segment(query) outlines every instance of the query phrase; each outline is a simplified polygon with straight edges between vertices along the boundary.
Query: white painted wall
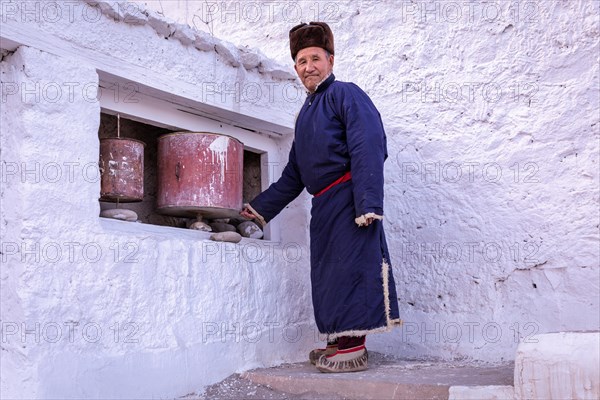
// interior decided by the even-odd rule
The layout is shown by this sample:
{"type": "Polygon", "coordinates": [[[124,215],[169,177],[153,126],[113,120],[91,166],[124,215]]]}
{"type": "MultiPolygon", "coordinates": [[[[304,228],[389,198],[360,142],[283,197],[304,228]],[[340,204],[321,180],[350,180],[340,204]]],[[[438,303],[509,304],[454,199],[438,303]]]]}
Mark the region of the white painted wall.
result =
{"type": "MultiPolygon", "coordinates": [[[[239,21],[231,20],[246,2],[230,2],[234,14],[216,14],[209,30],[195,17],[203,2],[159,2],[169,18],[186,21],[235,43],[257,47],[281,63],[289,63],[287,31],[301,19],[330,21],[336,37],[336,75],[364,87],[379,108],[388,132],[390,157],[386,167],[386,224],[405,328],[369,339],[369,348],[401,356],[463,358],[493,361],[513,359],[518,340],[530,340],[533,333],[599,328],[598,309],[598,5],[591,1],[551,2],[519,2],[519,15],[509,14],[509,2],[486,2],[487,19],[482,17],[482,2],[462,10],[458,21],[445,2],[302,2],[300,15],[269,2],[261,3],[263,15],[239,14],[239,21]],[[461,97],[452,102],[455,89],[461,88],[461,97]],[[421,13],[426,8],[443,14],[421,13]]],[[[257,261],[249,240],[235,247],[215,247],[202,233],[98,220],[98,184],[87,164],[97,162],[99,105],[80,91],[51,103],[51,93],[38,99],[33,95],[8,95],[1,105],[2,217],[1,318],[2,327],[1,396],[29,398],[110,397],[164,397],[185,394],[242,369],[303,359],[314,342],[307,255],[308,199],[306,193],[278,218],[284,222],[279,246],[260,245],[264,258],[257,261]],[[299,341],[292,344],[297,326],[303,330],[299,341]],[[21,176],[22,165],[34,172],[21,176]],[[103,330],[95,343],[96,327],[103,330]],[[296,242],[302,256],[296,261],[296,242]]],[[[114,13],[116,3],[104,3],[104,12],[96,23],[66,18],[54,20],[35,10],[19,22],[23,34],[46,32],[33,38],[50,46],[56,37],[69,45],[58,57],[43,49],[22,47],[1,61],[2,82],[34,83],[81,84],[98,82],[98,71],[78,59],[81,47],[119,63],[135,64],[196,89],[206,82],[291,82],[290,69],[258,56],[264,63],[233,66],[243,57],[232,46],[222,43],[220,56],[189,44],[189,31],[156,15],[145,19],[128,3],[129,17],[114,13]]],[[[290,126],[301,102],[288,101],[281,92],[270,100],[265,93],[261,101],[236,104],[231,97],[212,96],[212,104],[290,126]]],[[[281,163],[291,140],[276,141],[281,163]]],[[[14,25],[14,18],[4,25],[1,35],[14,25]]],[[[7,15],[6,2],[2,2],[2,19],[7,15]]],[[[213,39],[202,38],[200,48],[213,39]]]]}
{"type": "Polygon", "coordinates": [[[405,328],[390,334],[374,336],[369,341],[370,348],[410,357],[472,358],[489,361],[513,360],[517,344],[536,333],[599,328],[599,111],[599,3],[591,0],[454,2],[450,1],[359,1],[221,2],[191,1],[140,1],[179,21],[188,23],[238,44],[251,44],[283,63],[290,63],[288,30],[301,21],[321,20],[330,23],[335,36],[337,79],[354,82],[366,90],[380,110],[388,133],[390,157],[386,166],[386,226],[405,328]]]}
{"type": "MultiPolygon", "coordinates": [[[[297,226],[287,228],[280,243],[245,239],[237,245],[209,242],[207,233],[100,219],[98,167],[100,102],[95,98],[100,72],[89,63],[93,55],[117,64],[145,66],[147,75],[160,74],[166,82],[197,89],[204,81],[228,84],[255,82],[265,88],[270,83],[294,82],[271,60],[269,70],[234,65],[216,56],[214,49],[202,50],[159,35],[153,27],[109,20],[106,9],[97,23],[65,19],[50,21],[41,8],[39,20],[20,20],[21,13],[12,14],[0,35],[18,26],[17,32],[43,48],[20,46],[12,53],[3,51],[0,66],[1,99],[0,172],[1,225],[0,312],[1,318],[0,398],[171,398],[197,391],[240,370],[302,360],[316,341],[310,299],[307,235],[308,218],[303,207],[290,207],[281,217],[297,226]]],[[[244,113],[291,128],[295,106],[264,95],[253,103],[247,100],[212,103],[227,111],[244,113]]],[[[273,141],[271,173],[278,175],[291,141],[289,137],[273,141]]],[[[266,140],[260,134],[247,132],[248,143],[259,144],[266,140]]],[[[7,17],[6,2],[2,3],[3,18],[7,17]]]]}

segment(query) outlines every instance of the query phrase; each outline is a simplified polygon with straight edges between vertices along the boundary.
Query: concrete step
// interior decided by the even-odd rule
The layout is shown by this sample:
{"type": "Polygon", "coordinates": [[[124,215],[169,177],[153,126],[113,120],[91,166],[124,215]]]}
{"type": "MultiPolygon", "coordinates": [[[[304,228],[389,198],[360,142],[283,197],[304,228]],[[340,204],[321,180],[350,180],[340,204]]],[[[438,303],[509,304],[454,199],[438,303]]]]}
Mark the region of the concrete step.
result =
{"type": "Polygon", "coordinates": [[[394,359],[377,353],[369,352],[369,371],[341,374],[326,374],[318,372],[310,363],[287,364],[274,368],[258,369],[231,376],[224,381],[209,387],[202,394],[188,395],[185,399],[235,400],[244,399],[268,399],[272,400],[305,399],[333,400],[344,399],[411,399],[492,400],[600,399],[600,331],[587,332],[563,332],[535,335],[519,345],[516,357],[516,370],[514,363],[497,366],[458,362],[412,361],[394,359]]]}
{"type": "Polygon", "coordinates": [[[515,398],[519,400],[538,399],[600,399],[600,332],[596,331],[589,332],[560,332],[535,335],[519,345],[516,356],[516,365],[515,376],[516,382],[515,398]]]}
{"type": "Polygon", "coordinates": [[[260,398],[254,396],[260,392],[268,399],[397,399],[491,399],[499,399],[512,398],[514,364],[498,366],[429,361],[410,361],[394,359],[371,352],[369,359],[370,367],[368,371],[342,374],[328,374],[322,373],[309,363],[288,364],[274,368],[258,369],[242,373],[241,377],[246,383],[230,379],[227,384],[235,393],[228,397],[228,392],[218,385],[208,388],[203,398],[221,399],[230,398],[260,398]]]}

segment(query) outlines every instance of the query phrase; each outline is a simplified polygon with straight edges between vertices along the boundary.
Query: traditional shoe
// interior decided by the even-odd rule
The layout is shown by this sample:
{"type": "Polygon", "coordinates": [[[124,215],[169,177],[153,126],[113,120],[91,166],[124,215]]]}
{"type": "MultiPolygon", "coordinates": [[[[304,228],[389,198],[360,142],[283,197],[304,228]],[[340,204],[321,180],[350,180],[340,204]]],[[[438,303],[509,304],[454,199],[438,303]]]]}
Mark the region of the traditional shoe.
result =
{"type": "Polygon", "coordinates": [[[316,349],[312,350],[309,354],[309,359],[312,364],[315,365],[317,361],[320,357],[322,355],[327,355],[334,354],[338,349],[338,345],[337,343],[335,344],[328,344],[326,348],[324,349],[316,349]]]}
{"type": "Polygon", "coordinates": [[[355,347],[341,350],[339,349],[333,354],[327,355],[323,355],[317,360],[316,365],[317,369],[322,372],[334,373],[362,371],[368,369],[368,354],[365,345],[355,347]]]}

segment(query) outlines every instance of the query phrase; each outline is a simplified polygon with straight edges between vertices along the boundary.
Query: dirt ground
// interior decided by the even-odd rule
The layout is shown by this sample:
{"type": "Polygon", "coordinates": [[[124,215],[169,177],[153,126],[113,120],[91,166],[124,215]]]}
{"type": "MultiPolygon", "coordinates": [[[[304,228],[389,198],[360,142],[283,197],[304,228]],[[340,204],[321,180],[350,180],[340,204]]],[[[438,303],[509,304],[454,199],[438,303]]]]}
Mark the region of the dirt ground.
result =
{"type": "Polygon", "coordinates": [[[344,397],[317,394],[309,392],[302,395],[295,395],[274,390],[268,386],[260,385],[255,384],[245,379],[241,378],[239,374],[234,374],[223,381],[210,386],[205,389],[204,393],[198,394],[191,394],[182,399],[189,400],[270,400],[302,399],[333,400],[345,400],[344,397]]]}

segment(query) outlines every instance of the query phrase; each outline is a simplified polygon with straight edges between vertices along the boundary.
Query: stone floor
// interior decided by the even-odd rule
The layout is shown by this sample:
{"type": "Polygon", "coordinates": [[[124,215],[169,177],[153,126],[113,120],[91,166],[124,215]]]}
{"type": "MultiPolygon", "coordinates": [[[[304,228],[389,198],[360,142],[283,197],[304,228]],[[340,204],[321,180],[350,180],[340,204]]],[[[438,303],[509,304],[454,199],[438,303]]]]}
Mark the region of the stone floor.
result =
{"type": "Polygon", "coordinates": [[[370,367],[368,371],[343,374],[326,374],[318,372],[310,363],[287,364],[274,368],[257,369],[234,375],[219,383],[208,387],[203,393],[186,396],[186,400],[197,399],[231,400],[248,399],[268,399],[272,400],[295,399],[417,399],[448,399],[450,386],[484,386],[513,385],[514,364],[498,365],[477,364],[464,362],[415,361],[393,359],[377,353],[370,353],[370,367]]]}

